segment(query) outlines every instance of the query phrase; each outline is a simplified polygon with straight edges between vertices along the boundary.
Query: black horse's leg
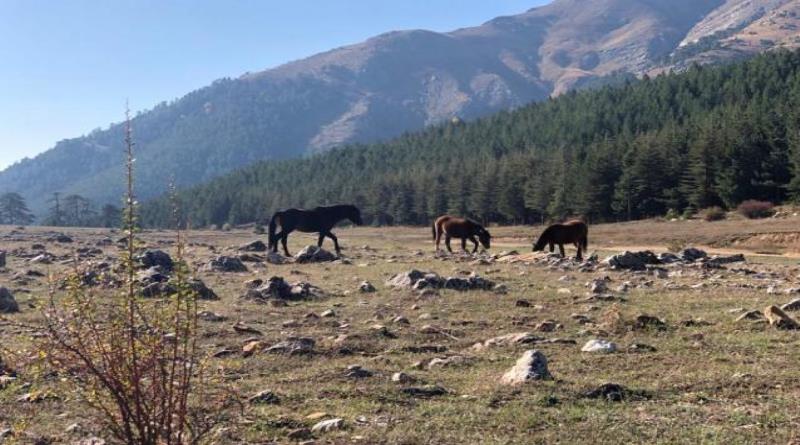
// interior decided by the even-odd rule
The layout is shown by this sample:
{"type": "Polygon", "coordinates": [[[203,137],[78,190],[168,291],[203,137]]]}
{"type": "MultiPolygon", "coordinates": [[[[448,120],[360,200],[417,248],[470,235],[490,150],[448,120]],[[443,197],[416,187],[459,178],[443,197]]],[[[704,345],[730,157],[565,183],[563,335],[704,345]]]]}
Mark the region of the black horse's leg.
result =
{"type": "Polygon", "coordinates": [[[269,240],[271,245],[272,251],[277,253],[279,240],[282,238],[284,232],[282,230],[281,232],[274,235],[273,239],[269,240]]]}
{"type": "Polygon", "coordinates": [[[582,256],[582,249],[580,241],[579,241],[575,243],[577,249],[577,253],[576,258],[578,261],[582,261],[583,257],[582,256]]]}
{"type": "Polygon", "coordinates": [[[338,239],[334,234],[329,231],[328,231],[326,235],[333,240],[336,252],[338,253],[336,254],[340,254],[340,247],[338,243],[338,239]]]}
{"type": "Polygon", "coordinates": [[[559,243],[558,245],[561,257],[564,258],[565,256],[565,252],[563,244],[559,243]]]}
{"type": "Polygon", "coordinates": [[[453,253],[452,251],[450,241],[451,243],[451,236],[448,234],[446,234],[445,237],[445,244],[447,248],[448,252],[453,253]]]}
{"type": "Polygon", "coordinates": [[[320,247],[321,248],[323,244],[325,235],[322,233],[320,233],[318,239],[318,247],[320,247]]]}
{"type": "Polygon", "coordinates": [[[470,237],[470,241],[474,244],[474,247],[472,251],[473,254],[477,252],[479,245],[474,235],[470,237]]]}
{"type": "Polygon", "coordinates": [[[466,242],[467,238],[461,238],[461,245],[462,249],[464,252],[468,252],[468,250],[466,248],[466,242]]]}
{"type": "Polygon", "coordinates": [[[288,251],[287,245],[288,237],[288,233],[284,233],[282,237],[281,236],[281,241],[285,255],[288,257],[292,255],[288,251]]]}

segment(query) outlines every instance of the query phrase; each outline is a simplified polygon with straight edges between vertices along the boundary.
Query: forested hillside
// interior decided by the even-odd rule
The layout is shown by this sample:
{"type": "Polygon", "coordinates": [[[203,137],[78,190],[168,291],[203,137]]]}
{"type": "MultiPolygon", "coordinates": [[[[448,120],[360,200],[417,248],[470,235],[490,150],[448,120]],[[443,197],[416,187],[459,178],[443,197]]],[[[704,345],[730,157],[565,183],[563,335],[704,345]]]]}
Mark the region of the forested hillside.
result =
{"type": "MultiPolygon", "coordinates": [[[[252,222],[266,218],[276,209],[351,201],[365,210],[365,219],[374,224],[426,224],[436,215],[448,212],[500,223],[529,222],[581,214],[594,221],[640,218],[718,205],[730,208],[747,198],[780,202],[800,195],[800,53],[784,51],[763,55],[744,63],[720,67],[694,67],[680,75],[664,75],[591,91],[570,94],[470,123],[453,122],[379,144],[349,146],[303,160],[261,163],[180,193],[183,210],[193,225],[252,222]]],[[[169,205],[164,198],[143,206],[144,223],[164,226],[170,219],[169,205]]]]}
{"type": "MultiPolygon", "coordinates": [[[[554,0],[550,4],[510,16],[496,18],[478,26],[443,32],[408,30],[385,33],[355,44],[334,49],[273,68],[225,79],[138,114],[134,119],[137,143],[137,179],[142,200],[164,194],[171,179],[181,188],[200,184],[253,163],[301,157],[343,145],[381,141],[457,118],[469,121],[570,91],[613,83],[623,78],[681,70],[694,63],[713,64],[744,59],[764,51],[800,46],[796,31],[800,25],[800,0],[554,0]]],[[[0,193],[16,192],[26,199],[36,216],[44,215],[54,194],[82,196],[99,207],[108,204],[117,205],[124,188],[121,180],[122,126],[115,124],[86,135],[59,141],[53,149],[0,171],[0,193]]],[[[253,64],[258,64],[258,54],[253,55],[253,64]]]]}

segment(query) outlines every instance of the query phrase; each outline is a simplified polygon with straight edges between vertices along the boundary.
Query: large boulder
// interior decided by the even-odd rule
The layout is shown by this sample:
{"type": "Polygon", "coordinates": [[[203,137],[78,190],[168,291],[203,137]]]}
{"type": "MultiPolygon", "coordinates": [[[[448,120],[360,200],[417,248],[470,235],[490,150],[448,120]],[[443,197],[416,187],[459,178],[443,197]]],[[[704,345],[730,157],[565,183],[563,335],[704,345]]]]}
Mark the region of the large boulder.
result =
{"type": "Polygon", "coordinates": [[[626,251],[624,253],[608,257],[604,262],[614,269],[623,269],[641,271],[646,270],[646,266],[649,264],[660,264],[660,261],[657,256],[650,251],[632,252],[626,251]]]}
{"type": "Polygon", "coordinates": [[[338,258],[336,255],[317,246],[311,245],[305,247],[293,257],[297,263],[326,262],[334,261],[338,258]]]}
{"type": "Polygon", "coordinates": [[[218,256],[204,266],[204,270],[208,271],[223,272],[248,272],[247,268],[239,258],[228,256],[218,256]]]}
{"type": "Polygon", "coordinates": [[[705,260],[704,264],[711,267],[721,267],[722,265],[739,262],[745,262],[746,260],[743,254],[735,254],[737,255],[723,256],[716,256],[709,258],[705,260]]]}
{"type": "Polygon", "coordinates": [[[537,380],[551,379],[552,377],[547,366],[547,360],[543,353],[537,350],[528,350],[521,356],[513,367],[502,376],[501,383],[508,385],[516,385],[525,383],[530,381],[537,380]]]}
{"type": "Polygon", "coordinates": [[[194,292],[198,299],[203,300],[218,300],[219,298],[215,292],[211,289],[201,280],[196,278],[191,278],[187,283],[190,290],[194,292]]]}
{"type": "Polygon", "coordinates": [[[19,312],[19,307],[12,293],[8,289],[4,287],[0,287],[0,313],[14,313],[19,312]]]}
{"type": "Polygon", "coordinates": [[[165,273],[169,273],[173,271],[174,263],[169,254],[161,250],[149,249],[140,254],[136,257],[136,261],[144,268],[151,268],[157,266],[165,273]]]}

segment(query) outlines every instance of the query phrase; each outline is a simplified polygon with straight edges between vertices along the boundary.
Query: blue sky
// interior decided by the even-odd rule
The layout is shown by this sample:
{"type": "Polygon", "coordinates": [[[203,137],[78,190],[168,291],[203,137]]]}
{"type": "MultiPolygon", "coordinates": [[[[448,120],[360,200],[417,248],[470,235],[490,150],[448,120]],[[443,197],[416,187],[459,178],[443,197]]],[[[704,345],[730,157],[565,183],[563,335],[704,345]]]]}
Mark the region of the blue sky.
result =
{"type": "Polygon", "coordinates": [[[171,100],[222,77],[235,77],[245,72],[261,70],[332,48],[360,41],[373,35],[392,30],[418,28],[442,31],[479,24],[497,16],[518,13],[550,1],[543,0],[280,0],[0,0],[0,170],[26,156],[30,157],[53,146],[57,140],[78,136],[120,120],[127,98],[133,111],[147,109],[164,100],[171,100]]]}

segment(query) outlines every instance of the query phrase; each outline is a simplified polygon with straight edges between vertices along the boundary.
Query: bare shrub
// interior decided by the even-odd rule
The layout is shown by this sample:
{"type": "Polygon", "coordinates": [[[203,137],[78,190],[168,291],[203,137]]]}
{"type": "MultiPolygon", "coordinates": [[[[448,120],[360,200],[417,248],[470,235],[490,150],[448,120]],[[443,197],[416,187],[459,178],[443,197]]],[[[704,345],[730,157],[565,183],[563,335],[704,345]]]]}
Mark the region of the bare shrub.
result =
{"type": "Polygon", "coordinates": [[[701,213],[702,217],[705,221],[710,222],[725,220],[727,218],[727,214],[724,209],[717,206],[713,206],[715,207],[711,207],[704,209],[701,213]]]}
{"type": "Polygon", "coordinates": [[[771,217],[774,213],[774,206],[771,202],[754,200],[748,200],[741,203],[737,208],[737,212],[749,219],[755,219],[771,217]]]}
{"type": "Polygon", "coordinates": [[[222,418],[228,398],[211,379],[212,374],[206,369],[198,345],[197,295],[188,286],[188,268],[183,258],[184,241],[178,231],[178,237],[174,280],[177,292],[169,297],[160,299],[137,299],[135,255],[137,251],[136,208],[133,185],[133,144],[129,117],[126,126],[126,155],[127,190],[125,198],[124,228],[126,247],[121,257],[124,283],[122,290],[113,296],[96,295],[81,284],[77,274],[69,278],[66,295],[58,296],[55,290],[50,292],[49,304],[45,311],[45,337],[42,349],[48,361],[57,371],[79,387],[80,400],[89,408],[87,413],[115,442],[133,445],[178,445],[199,443],[222,418]]]}

